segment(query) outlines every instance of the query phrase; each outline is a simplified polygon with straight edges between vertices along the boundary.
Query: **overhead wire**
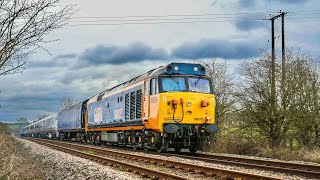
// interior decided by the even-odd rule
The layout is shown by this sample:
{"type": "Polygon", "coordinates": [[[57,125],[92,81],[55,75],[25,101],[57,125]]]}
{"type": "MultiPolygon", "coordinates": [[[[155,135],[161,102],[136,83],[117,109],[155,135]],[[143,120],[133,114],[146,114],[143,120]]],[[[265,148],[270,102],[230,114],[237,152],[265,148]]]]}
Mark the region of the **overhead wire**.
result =
{"type": "Polygon", "coordinates": [[[93,18],[97,19],[102,18],[108,19],[117,18],[117,19],[124,18],[131,18],[152,17],[150,18],[159,17],[178,17],[185,16],[183,17],[192,16],[225,16],[232,15],[230,16],[245,15],[252,14],[252,15],[256,14],[254,15],[262,14],[260,15],[276,13],[278,12],[242,12],[238,13],[214,13],[196,14],[178,14],[160,15],[149,15],[131,16],[97,16],[93,17],[87,16],[77,16],[71,18],[74,19],[89,19],[93,18]]]}
{"type": "MultiPolygon", "coordinates": [[[[267,16],[279,12],[242,12],[238,13],[215,13],[193,14],[180,14],[158,15],[150,15],[128,16],[88,16],[86,17],[82,16],[74,17],[70,18],[67,22],[69,26],[106,26],[129,25],[138,25],[169,24],[180,24],[199,23],[203,23],[218,22],[216,23],[237,21],[243,17],[246,21],[251,21],[268,20],[267,16]]],[[[305,15],[317,15],[320,11],[320,10],[312,10],[310,11],[303,11],[289,12],[288,19],[311,18],[317,18],[319,17],[310,16],[306,17],[305,15]]]]}

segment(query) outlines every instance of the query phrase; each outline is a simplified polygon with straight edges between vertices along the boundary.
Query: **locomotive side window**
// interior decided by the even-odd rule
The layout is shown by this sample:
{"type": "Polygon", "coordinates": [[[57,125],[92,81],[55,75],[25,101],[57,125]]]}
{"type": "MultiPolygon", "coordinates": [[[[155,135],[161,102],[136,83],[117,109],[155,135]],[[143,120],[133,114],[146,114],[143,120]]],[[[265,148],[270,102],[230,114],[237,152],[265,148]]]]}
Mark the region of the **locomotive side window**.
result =
{"type": "Polygon", "coordinates": [[[158,79],[155,79],[156,84],[155,82],[156,88],[155,86],[156,90],[155,89],[156,92],[154,93],[158,94],[159,92],[158,79]]]}
{"type": "Polygon", "coordinates": [[[152,95],[156,94],[156,80],[154,79],[152,79],[151,82],[150,94],[152,95]]]}
{"type": "Polygon", "coordinates": [[[158,82],[157,79],[153,79],[151,80],[150,93],[152,95],[160,93],[159,92],[158,82]]]}
{"type": "Polygon", "coordinates": [[[145,89],[144,93],[145,91],[145,96],[148,96],[149,94],[149,81],[145,81],[145,89]]]}

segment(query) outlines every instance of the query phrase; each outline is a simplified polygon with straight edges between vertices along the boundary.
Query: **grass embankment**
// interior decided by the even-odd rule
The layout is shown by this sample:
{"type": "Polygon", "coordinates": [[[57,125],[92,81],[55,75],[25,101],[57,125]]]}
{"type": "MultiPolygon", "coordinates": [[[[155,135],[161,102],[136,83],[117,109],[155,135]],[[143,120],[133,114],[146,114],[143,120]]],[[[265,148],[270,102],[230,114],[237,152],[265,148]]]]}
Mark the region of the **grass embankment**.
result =
{"type": "Polygon", "coordinates": [[[320,149],[303,147],[296,146],[290,147],[284,147],[282,144],[278,147],[272,147],[267,144],[266,141],[259,138],[245,137],[244,133],[240,133],[235,131],[221,134],[217,135],[215,143],[210,144],[206,150],[210,152],[219,153],[223,153],[244,155],[261,157],[277,159],[289,161],[291,160],[298,161],[307,161],[311,162],[320,163],[320,149]]]}
{"type": "Polygon", "coordinates": [[[29,150],[24,147],[22,143],[18,141],[13,137],[11,137],[5,124],[0,123],[0,179],[42,179],[43,175],[41,168],[37,164],[33,159],[30,159],[28,154],[29,150]]]}

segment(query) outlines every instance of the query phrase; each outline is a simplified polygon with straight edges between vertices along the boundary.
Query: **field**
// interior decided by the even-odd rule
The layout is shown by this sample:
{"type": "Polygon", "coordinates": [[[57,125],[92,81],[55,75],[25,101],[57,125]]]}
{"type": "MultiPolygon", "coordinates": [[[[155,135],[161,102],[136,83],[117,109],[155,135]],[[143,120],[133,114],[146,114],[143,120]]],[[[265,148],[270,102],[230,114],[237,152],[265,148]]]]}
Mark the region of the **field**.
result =
{"type": "Polygon", "coordinates": [[[16,130],[19,125],[9,126],[9,127],[5,124],[0,123],[0,179],[42,179],[43,175],[41,169],[33,159],[28,158],[28,149],[24,148],[22,143],[18,141],[9,135],[13,132],[8,130],[16,130]]]}

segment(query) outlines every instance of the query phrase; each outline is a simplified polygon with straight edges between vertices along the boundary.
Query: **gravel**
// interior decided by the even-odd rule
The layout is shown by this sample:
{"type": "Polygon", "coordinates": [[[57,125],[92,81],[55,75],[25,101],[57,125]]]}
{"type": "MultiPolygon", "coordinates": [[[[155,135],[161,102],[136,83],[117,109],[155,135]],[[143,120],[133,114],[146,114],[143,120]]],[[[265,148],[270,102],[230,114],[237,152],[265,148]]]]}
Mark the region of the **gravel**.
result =
{"type": "MultiPolygon", "coordinates": [[[[308,179],[303,177],[298,176],[288,175],[287,174],[274,172],[261,170],[255,169],[249,169],[241,167],[236,166],[232,166],[215,163],[208,163],[196,160],[194,160],[183,158],[172,156],[166,156],[150,154],[147,154],[147,156],[152,157],[159,158],[165,160],[170,160],[182,162],[192,164],[203,166],[228,170],[232,170],[249,173],[254,174],[262,175],[276,178],[283,179],[290,179],[301,180],[308,179]]],[[[146,156],[146,154],[141,152],[135,152],[123,150],[118,150],[114,149],[112,150],[117,151],[129,153],[133,154],[146,156]]]]}
{"type": "Polygon", "coordinates": [[[130,173],[111,168],[107,166],[104,166],[89,160],[78,157],[46,147],[30,141],[22,139],[17,140],[23,142],[26,148],[30,149],[30,155],[41,165],[46,176],[44,179],[80,179],[110,179],[114,180],[133,179],[141,179],[140,177],[130,173]]]}
{"type": "MultiPolygon", "coordinates": [[[[43,167],[47,170],[49,179],[141,179],[141,178],[130,173],[124,172],[107,167],[88,160],[77,157],[58,151],[54,150],[38,144],[26,140],[20,139],[19,140],[24,142],[26,146],[31,148],[32,155],[33,153],[35,158],[39,158],[45,166],[43,167]]],[[[249,169],[241,167],[224,165],[220,164],[212,163],[208,163],[200,161],[182,158],[171,156],[167,157],[167,156],[148,154],[141,152],[136,152],[121,150],[111,149],[117,151],[124,152],[130,154],[134,154],[153,157],[160,158],[164,160],[171,160],[198,165],[205,166],[222,169],[233,170],[255,174],[263,175],[276,178],[283,179],[307,179],[302,177],[273,172],[254,169],[249,169]]],[[[235,155],[239,157],[241,155],[235,155]]]]}

